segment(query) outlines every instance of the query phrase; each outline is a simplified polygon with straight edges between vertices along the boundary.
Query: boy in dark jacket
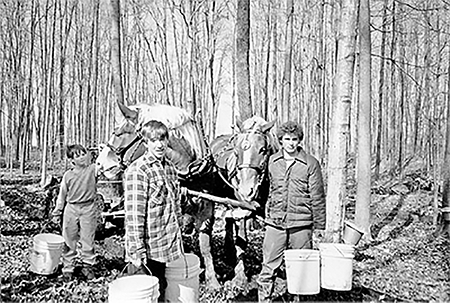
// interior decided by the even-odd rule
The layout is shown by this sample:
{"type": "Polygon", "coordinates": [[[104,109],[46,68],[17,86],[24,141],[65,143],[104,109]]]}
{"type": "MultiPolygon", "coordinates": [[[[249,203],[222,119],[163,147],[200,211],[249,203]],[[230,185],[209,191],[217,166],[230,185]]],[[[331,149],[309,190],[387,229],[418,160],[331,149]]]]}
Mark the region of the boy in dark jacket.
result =
{"type": "Polygon", "coordinates": [[[258,292],[259,302],[271,302],[276,272],[282,264],[284,249],[307,249],[312,247],[312,230],[324,230],[326,218],[325,195],[321,169],[318,160],[304,151],[300,146],[303,136],[303,132],[300,126],[294,122],[287,122],[280,126],[277,136],[281,145],[281,150],[269,158],[269,167],[270,191],[266,207],[266,219],[269,224],[266,229],[263,245],[263,258],[262,269],[258,279],[259,288],[258,292]]]}

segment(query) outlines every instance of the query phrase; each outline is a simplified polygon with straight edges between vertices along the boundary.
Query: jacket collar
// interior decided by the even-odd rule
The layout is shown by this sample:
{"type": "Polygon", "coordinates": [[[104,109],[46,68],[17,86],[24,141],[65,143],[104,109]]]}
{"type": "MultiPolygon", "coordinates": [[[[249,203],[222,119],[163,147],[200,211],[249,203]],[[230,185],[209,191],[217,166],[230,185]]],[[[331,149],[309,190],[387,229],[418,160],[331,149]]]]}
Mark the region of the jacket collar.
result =
{"type": "MultiPolygon", "coordinates": [[[[297,151],[297,155],[294,157],[295,161],[299,161],[305,164],[307,164],[306,157],[306,153],[303,148],[299,147],[298,147],[297,151]]],[[[279,151],[273,155],[273,161],[276,162],[280,160],[284,160],[283,151],[284,150],[281,150],[279,151]]]]}

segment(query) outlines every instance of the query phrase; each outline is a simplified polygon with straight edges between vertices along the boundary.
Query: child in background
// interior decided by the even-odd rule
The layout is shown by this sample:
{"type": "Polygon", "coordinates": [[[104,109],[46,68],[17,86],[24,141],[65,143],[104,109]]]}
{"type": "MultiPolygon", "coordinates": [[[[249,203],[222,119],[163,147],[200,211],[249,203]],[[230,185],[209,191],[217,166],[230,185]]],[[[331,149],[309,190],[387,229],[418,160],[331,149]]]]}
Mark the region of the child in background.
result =
{"type": "Polygon", "coordinates": [[[95,201],[96,195],[96,172],[95,165],[91,160],[91,155],[81,144],[67,145],[66,155],[75,167],[65,172],[61,182],[60,189],[55,208],[52,213],[54,222],[59,223],[62,213],[62,235],[65,241],[66,247],[62,255],[63,263],[63,276],[67,281],[72,279],[75,266],[75,261],[79,257],[83,265],[82,272],[88,280],[95,277],[92,267],[95,263],[94,239],[98,221],[98,216],[97,205],[95,201]],[[77,246],[81,245],[80,255],[78,256],[77,246]]]}

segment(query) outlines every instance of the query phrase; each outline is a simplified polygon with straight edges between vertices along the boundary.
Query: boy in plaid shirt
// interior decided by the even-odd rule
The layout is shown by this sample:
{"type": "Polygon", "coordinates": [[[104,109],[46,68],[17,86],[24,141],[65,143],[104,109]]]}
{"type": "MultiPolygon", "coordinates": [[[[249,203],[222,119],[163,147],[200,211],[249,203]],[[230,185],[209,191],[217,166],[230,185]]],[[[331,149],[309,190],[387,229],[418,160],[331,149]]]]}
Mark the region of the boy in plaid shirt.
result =
{"type": "Polygon", "coordinates": [[[142,127],[141,132],[147,147],[147,152],[128,167],[125,173],[125,236],[126,258],[131,264],[129,268],[129,273],[146,272],[144,264],[159,280],[160,301],[164,301],[164,293],[167,283],[165,276],[166,264],[179,258],[182,254],[182,241],[179,220],[181,216],[180,196],[181,192],[175,167],[165,156],[168,145],[168,129],[162,122],[151,120],[142,127]]]}

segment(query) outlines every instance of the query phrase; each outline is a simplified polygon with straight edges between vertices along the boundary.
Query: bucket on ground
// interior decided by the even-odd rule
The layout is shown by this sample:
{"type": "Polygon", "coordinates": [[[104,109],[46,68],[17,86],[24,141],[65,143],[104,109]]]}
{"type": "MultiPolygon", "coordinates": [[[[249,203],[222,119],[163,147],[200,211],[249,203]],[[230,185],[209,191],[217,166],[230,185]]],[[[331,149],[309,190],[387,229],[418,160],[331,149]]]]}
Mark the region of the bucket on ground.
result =
{"type": "Polygon", "coordinates": [[[354,253],[354,249],[353,245],[332,243],[320,243],[319,247],[321,258],[321,287],[326,289],[342,291],[349,291],[352,287],[353,263],[354,253]]]}
{"type": "Polygon", "coordinates": [[[306,295],[317,294],[320,292],[320,251],[309,249],[287,249],[284,253],[286,267],[287,287],[289,293],[306,295]]]}
{"type": "Polygon", "coordinates": [[[41,234],[33,236],[33,246],[30,250],[30,254],[29,258],[30,264],[30,270],[35,273],[39,274],[48,275],[54,273],[57,269],[60,262],[64,240],[62,236],[54,234],[46,233],[41,234]]]}
{"type": "Polygon", "coordinates": [[[445,207],[441,209],[443,224],[444,232],[447,232],[449,236],[450,234],[450,207],[445,207]]]}
{"type": "Polygon", "coordinates": [[[445,207],[441,209],[443,221],[448,222],[446,223],[450,222],[450,207],[445,207]]]}
{"type": "Polygon", "coordinates": [[[354,223],[346,221],[344,225],[343,240],[345,244],[353,245],[357,245],[359,242],[364,233],[361,229],[354,224],[354,223]]]}
{"type": "Polygon", "coordinates": [[[159,294],[159,283],[157,277],[141,274],[126,276],[116,279],[109,284],[108,291],[108,303],[120,303],[125,302],[138,303],[154,303],[158,302],[159,294]]]}
{"type": "Polygon", "coordinates": [[[165,291],[165,298],[166,302],[184,302],[188,303],[193,302],[198,302],[199,298],[198,287],[199,289],[199,275],[201,271],[200,266],[200,259],[194,254],[184,254],[183,256],[175,261],[168,263],[166,269],[166,273],[167,287],[165,291]]]}

